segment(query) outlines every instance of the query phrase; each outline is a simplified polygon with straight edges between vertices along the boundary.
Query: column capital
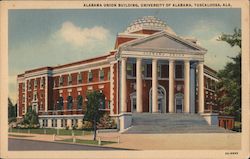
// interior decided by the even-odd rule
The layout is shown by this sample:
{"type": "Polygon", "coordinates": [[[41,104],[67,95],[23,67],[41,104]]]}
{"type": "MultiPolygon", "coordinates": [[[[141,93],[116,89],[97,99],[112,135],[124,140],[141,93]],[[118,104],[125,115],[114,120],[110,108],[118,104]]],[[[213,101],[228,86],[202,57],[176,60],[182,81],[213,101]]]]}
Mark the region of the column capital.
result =
{"type": "Polygon", "coordinates": [[[123,60],[127,61],[127,57],[121,57],[121,60],[123,60]]]}
{"type": "Polygon", "coordinates": [[[190,63],[190,60],[189,59],[185,59],[184,62],[185,63],[190,63]]]}
{"type": "Polygon", "coordinates": [[[168,62],[170,63],[174,63],[176,61],[173,59],[169,59],[168,62]]]}
{"type": "Polygon", "coordinates": [[[198,64],[204,64],[204,61],[198,61],[198,64]]]}
{"type": "Polygon", "coordinates": [[[152,61],[158,61],[158,59],[156,58],[152,58],[152,61]]]}

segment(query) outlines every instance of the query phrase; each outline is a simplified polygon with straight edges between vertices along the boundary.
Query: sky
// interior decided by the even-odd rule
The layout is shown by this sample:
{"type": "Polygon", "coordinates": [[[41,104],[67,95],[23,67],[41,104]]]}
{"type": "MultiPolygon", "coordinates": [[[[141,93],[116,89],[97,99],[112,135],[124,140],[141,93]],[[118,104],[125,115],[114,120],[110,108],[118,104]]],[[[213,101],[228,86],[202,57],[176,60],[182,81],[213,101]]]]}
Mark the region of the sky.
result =
{"type": "Polygon", "coordinates": [[[205,56],[205,64],[216,70],[221,70],[230,59],[227,57],[234,57],[240,50],[236,47],[230,47],[227,43],[216,40],[222,33],[233,33],[234,28],[241,28],[241,20],[240,9],[73,9],[68,9],[48,10],[44,9],[38,10],[27,10],[9,10],[9,48],[8,52],[9,60],[9,96],[15,103],[17,99],[17,74],[21,74],[26,70],[47,66],[55,66],[85,59],[105,54],[110,50],[114,49],[116,35],[125,30],[127,26],[135,20],[144,16],[155,16],[166,22],[169,27],[173,29],[175,33],[179,36],[195,37],[200,45],[208,50],[205,56]]]}

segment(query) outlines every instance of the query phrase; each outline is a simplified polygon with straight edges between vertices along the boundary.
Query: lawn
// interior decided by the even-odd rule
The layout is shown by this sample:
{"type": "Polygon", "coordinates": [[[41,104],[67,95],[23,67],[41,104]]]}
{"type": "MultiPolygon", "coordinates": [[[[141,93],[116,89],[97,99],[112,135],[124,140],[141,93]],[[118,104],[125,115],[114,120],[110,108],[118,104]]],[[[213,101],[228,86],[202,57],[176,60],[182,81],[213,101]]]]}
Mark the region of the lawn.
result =
{"type": "Polygon", "coordinates": [[[66,135],[72,135],[73,132],[75,136],[79,136],[92,134],[92,131],[75,130],[58,129],[49,128],[45,128],[31,129],[23,129],[11,128],[13,129],[9,129],[9,132],[19,133],[23,133],[38,134],[49,134],[66,135]]]}
{"type": "MultiPolygon", "coordinates": [[[[76,139],[76,142],[75,143],[86,145],[99,145],[98,142],[98,140],[90,140],[76,139]]],[[[107,141],[103,141],[102,140],[101,145],[104,145],[116,143],[118,142],[107,141]]],[[[61,141],[66,142],[73,143],[73,139],[65,139],[63,140],[58,140],[56,141],[61,141]]]]}

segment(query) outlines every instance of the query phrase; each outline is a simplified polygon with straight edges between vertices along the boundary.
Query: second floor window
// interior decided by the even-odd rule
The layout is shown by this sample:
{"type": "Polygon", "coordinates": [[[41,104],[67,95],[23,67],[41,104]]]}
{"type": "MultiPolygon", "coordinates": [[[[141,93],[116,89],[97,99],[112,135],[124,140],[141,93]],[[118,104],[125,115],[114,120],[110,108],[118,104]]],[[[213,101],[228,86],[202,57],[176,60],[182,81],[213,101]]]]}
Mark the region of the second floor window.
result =
{"type": "Polygon", "coordinates": [[[37,89],[37,80],[35,78],[34,83],[34,89],[37,89]]]}
{"type": "Polygon", "coordinates": [[[25,83],[22,83],[22,92],[25,92],[25,83]]]}
{"type": "Polygon", "coordinates": [[[88,82],[92,82],[93,80],[93,73],[92,72],[88,72],[88,82]]]}
{"type": "Polygon", "coordinates": [[[182,79],[184,77],[183,66],[184,65],[178,64],[176,65],[175,66],[175,78],[180,79],[182,79]]]}
{"type": "Polygon", "coordinates": [[[28,90],[31,90],[31,81],[28,81],[28,90]]]}
{"type": "Polygon", "coordinates": [[[77,78],[78,84],[82,83],[82,74],[80,73],[78,73],[77,78]]]}
{"type": "Polygon", "coordinates": [[[103,81],[104,79],[104,70],[100,70],[99,73],[99,77],[100,81],[103,81]]]}
{"type": "Polygon", "coordinates": [[[59,86],[63,86],[63,76],[60,76],[59,79],[59,86]]]}
{"type": "Polygon", "coordinates": [[[72,76],[70,75],[68,75],[68,85],[71,85],[72,83],[72,76]]]}
{"type": "Polygon", "coordinates": [[[40,88],[43,89],[44,87],[44,80],[45,79],[41,78],[40,83],[40,88]]]}

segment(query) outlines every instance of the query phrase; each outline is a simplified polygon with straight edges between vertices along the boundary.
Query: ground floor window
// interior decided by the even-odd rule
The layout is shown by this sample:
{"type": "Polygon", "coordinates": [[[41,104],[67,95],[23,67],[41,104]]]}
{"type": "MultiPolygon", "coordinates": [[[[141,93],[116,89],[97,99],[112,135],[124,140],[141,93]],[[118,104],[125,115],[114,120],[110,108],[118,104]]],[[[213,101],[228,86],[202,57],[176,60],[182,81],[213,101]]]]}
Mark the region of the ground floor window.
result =
{"type": "Polygon", "coordinates": [[[47,119],[43,119],[43,127],[47,127],[48,125],[48,120],[47,119]]]}
{"type": "Polygon", "coordinates": [[[57,127],[57,119],[52,119],[52,127],[57,127]]]}

